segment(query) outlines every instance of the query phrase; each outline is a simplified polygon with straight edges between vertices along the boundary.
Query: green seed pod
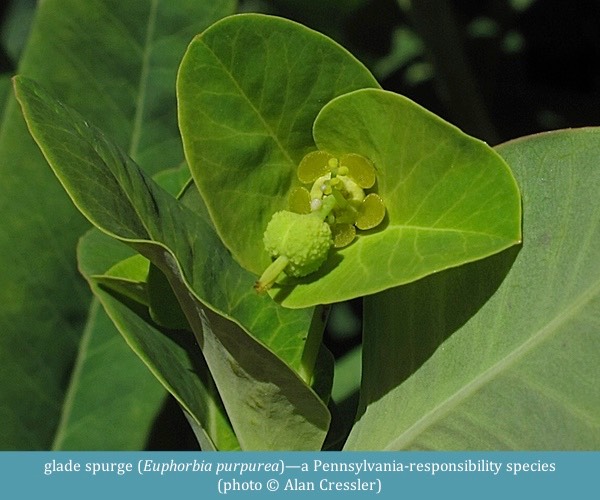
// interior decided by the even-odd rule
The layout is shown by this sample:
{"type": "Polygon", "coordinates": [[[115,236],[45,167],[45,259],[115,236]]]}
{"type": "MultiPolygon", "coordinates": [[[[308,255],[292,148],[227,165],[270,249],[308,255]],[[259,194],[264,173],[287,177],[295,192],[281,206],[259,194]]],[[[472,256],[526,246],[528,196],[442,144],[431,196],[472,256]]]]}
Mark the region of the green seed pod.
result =
{"type": "Polygon", "coordinates": [[[294,277],[301,277],[312,273],[319,269],[328,256],[328,252],[333,243],[331,228],[320,216],[313,214],[299,214],[288,211],[279,211],[274,214],[265,231],[263,241],[266,249],[275,260],[267,269],[255,285],[256,290],[261,292],[269,289],[282,272],[294,277]]]}

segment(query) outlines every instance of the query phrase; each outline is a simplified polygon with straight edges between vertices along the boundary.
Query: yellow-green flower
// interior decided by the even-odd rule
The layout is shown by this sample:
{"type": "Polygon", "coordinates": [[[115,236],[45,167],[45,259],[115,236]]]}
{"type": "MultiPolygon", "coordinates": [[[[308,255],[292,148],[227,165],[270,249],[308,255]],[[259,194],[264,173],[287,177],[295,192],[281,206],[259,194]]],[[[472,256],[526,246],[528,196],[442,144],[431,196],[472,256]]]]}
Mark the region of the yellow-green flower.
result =
{"type": "Polygon", "coordinates": [[[339,248],[349,245],[355,238],[357,229],[364,230],[373,228],[381,223],[385,215],[385,207],[380,197],[374,192],[366,194],[364,190],[374,187],[376,180],[376,171],[371,162],[358,154],[346,154],[337,159],[326,152],[316,151],[305,156],[298,167],[298,177],[304,184],[312,184],[310,190],[302,187],[296,189],[290,194],[289,209],[274,214],[264,233],[264,244],[273,261],[254,285],[259,294],[269,289],[277,280],[282,273],[294,277],[302,277],[317,271],[326,260],[331,246],[339,248]]]}
{"type": "Polygon", "coordinates": [[[385,215],[385,207],[381,198],[374,192],[366,194],[365,190],[372,188],[376,181],[376,170],[369,160],[357,154],[352,153],[341,155],[338,159],[325,151],[315,151],[306,155],[299,164],[297,175],[303,184],[312,184],[310,190],[303,187],[296,188],[290,195],[289,204],[290,210],[299,213],[308,213],[320,209],[324,196],[335,196],[336,203],[327,220],[332,230],[334,246],[338,248],[346,246],[352,242],[356,235],[356,229],[365,230],[379,226],[385,215]]]}

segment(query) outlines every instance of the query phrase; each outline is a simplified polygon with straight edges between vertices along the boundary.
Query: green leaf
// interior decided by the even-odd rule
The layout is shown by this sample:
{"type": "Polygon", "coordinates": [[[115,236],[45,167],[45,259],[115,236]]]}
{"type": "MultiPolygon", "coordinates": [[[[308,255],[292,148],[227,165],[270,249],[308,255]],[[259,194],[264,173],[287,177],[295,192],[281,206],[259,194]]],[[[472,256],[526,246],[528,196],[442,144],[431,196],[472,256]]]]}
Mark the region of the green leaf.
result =
{"type": "MultiPolygon", "coordinates": [[[[0,112],[1,110],[0,116],[2,115],[7,102],[7,98],[9,95],[11,86],[10,77],[8,74],[0,74],[0,112]]],[[[0,124],[1,126],[1,121],[0,124]]]]}
{"type": "Polygon", "coordinates": [[[145,448],[154,420],[164,402],[165,391],[123,340],[111,321],[96,301],[93,300],[87,325],[83,332],[76,362],[61,411],[61,415],[51,448],[55,450],[137,450],[145,448]]]}
{"type": "Polygon", "coordinates": [[[348,440],[346,449],[600,449],[600,390],[597,382],[600,357],[600,223],[597,200],[600,174],[596,161],[600,147],[600,129],[584,129],[543,134],[510,142],[497,149],[513,169],[523,192],[523,245],[479,262],[433,275],[418,282],[366,298],[365,309],[365,335],[361,415],[348,440]]]}
{"type": "MultiPolygon", "coordinates": [[[[94,280],[112,290],[123,296],[147,307],[149,306],[150,301],[147,282],[149,273],[150,263],[146,258],[138,254],[134,254],[126,259],[119,261],[101,275],[93,275],[94,280]]],[[[86,259],[91,258],[86,255],[86,259]]]]}
{"type": "MultiPolygon", "coordinates": [[[[126,284],[142,283],[148,272],[148,261],[138,254],[131,256],[134,250],[96,230],[90,230],[80,241],[78,248],[78,260],[82,271],[110,317],[126,341],[129,353],[137,355],[156,378],[177,400],[197,433],[203,450],[215,448],[222,450],[237,450],[239,446],[200,350],[191,332],[183,331],[164,330],[154,324],[148,314],[147,305],[135,300],[128,300],[132,295],[118,293],[127,290],[126,284]],[[120,286],[115,286],[118,278],[120,286]]],[[[112,394],[116,387],[111,387],[112,394]]]]}
{"type": "MultiPolygon", "coordinates": [[[[0,284],[0,417],[3,423],[0,429],[0,449],[48,449],[52,444],[84,330],[88,321],[91,294],[76,268],[75,249],[78,238],[90,226],[77,212],[52,174],[27,130],[15,100],[10,98],[0,128],[0,210],[2,214],[0,284]]],[[[176,118],[175,77],[178,64],[191,38],[219,17],[232,12],[234,1],[186,0],[175,2],[148,0],[125,2],[118,0],[46,0],[39,2],[29,42],[22,56],[19,71],[42,81],[66,103],[75,107],[106,130],[147,169],[152,172],[181,163],[183,156],[176,118]]],[[[118,446],[107,433],[104,446],[114,449],[118,446]]],[[[95,410],[99,416],[104,408],[96,406],[95,410]]]]}
{"type": "MultiPolygon", "coordinates": [[[[50,448],[54,450],[139,450],[145,447],[156,415],[163,406],[165,391],[125,342],[98,302],[94,300],[90,309],[89,317],[80,342],[76,361],[61,410],[60,418],[50,448]]],[[[125,246],[117,247],[113,244],[106,252],[99,249],[96,253],[89,252],[88,265],[102,269],[115,260],[120,260],[132,253],[125,246]]],[[[127,259],[136,267],[130,266],[128,278],[136,276],[130,271],[140,268],[136,260],[127,259]]]]}
{"type": "Polygon", "coordinates": [[[312,321],[312,310],[293,311],[281,308],[267,297],[256,295],[247,285],[254,278],[235,263],[210,226],[154,183],[127,156],[104,137],[102,133],[69,108],[51,98],[29,79],[17,77],[15,83],[16,92],[31,131],[64,187],[87,218],[106,233],[126,242],[146,257],[166,275],[197,338],[220,393],[242,449],[320,449],[329,425],[329,413],[320,399],[281,358],[303,353],[306,333],[312,321]],[[265,344],[278,352],[279,358],[265,344]]]}
{"type": "Polygon", "coordinates": [[[177,86],[180,126],[188,164],[221,238],[242,266],[260,276],[271,260],[262,245],[262,235],[273,213],[286,207],[288,194],[299,182],[296,177],[296,168],[302,157],[314,147],[311,131],[313,122],[322,106],[334,97],[359,88],[379,86],[365,67],[339,45],[322,35],[289,20],[257,14],[244,14],[227,18],[215,24],[192,41],[180,67],[177,86]]]}
{"type": "Polygon", "coordinates": [[[147,278],[148,284],[150,314],[153,320],[158,324],[167,328],[176,329],[185,329],[190,330],[189,324],[173,291],[167,278],[157,266],[151,265],[147,278]]]}
{"type": "Polygon", "coordinates": [[[279,292],[275,289],[273,295],[289,307],[304,307],[316,303],[330,303],[370,294],[419,279],[429,274],[489,256],[519,242],[521,207],[518,188],[509,168],[499,155],[484,143],[467,135],[403,96],[376,89],[363,89],[338,97],[325,106],[317,118],[314,128],[315,141],[320,149],[335,155],[353,152],[369,158],[377,168],[377,191],[386,206],[386,219],[382,225],[361,235],[353,244],[334,253],[318,272],[300,281],[288,280],[279,292]]]}
{"type": "Polygon", "coordinates": [[[112,137],[138,164],[151,174],[180,164],[183,158],[182,149],[177,123],[174,86],[178,65],[190,40],[200,31],[234,10],[236,1],[183,0],[176,2],[161,0],[146,0],[125,3],[118,0],[50,0],[42,6],[40,29],[34,31],[19,72],[46,83],[49,89],[70,106],[84,114],[103,130],[110,131],[112,137]],[[61,75],[58,79],[55,60],[61,61],[61,75]]]}
{"type": "MultiPolygon", "coordinates": [[[[163,405],[165,392],[123,340],[114,326],[97,301],[93,301],[79,347],[75,364],[61,409],[59,420],[50,449],[55,450],[138,450],[144,448],[156,415],[163,405]]],[[[97,254],[95,260],[96,265],[106,259],[106,254],[97,254]]],[[[122,252],[116,255],[122,259],[122,252]]]]}
{"type": "Polygon", "coordinates": [[[175,197],[177,197],[184,187],[188,184],[191,179],[191,175],[186,163],[184,162],[177,167],[163,170],[153,176],[153,180],[165,190],[175,197]]]}

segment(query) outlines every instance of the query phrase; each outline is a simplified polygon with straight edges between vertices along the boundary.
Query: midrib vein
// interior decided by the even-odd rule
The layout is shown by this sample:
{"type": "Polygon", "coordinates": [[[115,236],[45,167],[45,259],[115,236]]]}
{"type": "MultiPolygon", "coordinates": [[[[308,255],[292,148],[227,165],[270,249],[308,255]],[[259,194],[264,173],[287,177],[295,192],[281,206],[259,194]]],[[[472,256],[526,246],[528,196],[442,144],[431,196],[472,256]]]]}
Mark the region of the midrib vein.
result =
{"type": "Polygon", "coordinates": [[[222,69],[227,75],[239,93],[247,103],[263,125],[268,134],[274,141],[284,156],[291,164],[295,164],[288,151],[284,146],[279,137],[272,128],[244,90],[240,85],[230,70],[220,58],[207,43],[204,43],[205,48],[211,53],[222,69]]]}
{"type": "Polygon", "coordinates": [[[144,116],[146,95],[150,68],[150,59],[152,42],[155,32],[158,3],[159,0],[152,0],[148,18],[147,27],[142,56],[142,62],[135,109],[135,113],[132,130],[129,150],[128,151],[128,156],[135,160],[138,152],[142,134],[142,128],[144,116]]]}
{"type": "Polygon", "coordinates": [[[89,355],[89,349],[92,335],[96,322],[97,314],[99,307],[99,302],[97,298],[93,298],[90,307],[86,324],[80,342],[74,366],[66,393],[51,449],[53,451],[61,450],[71,421],[71,416],[77,394],[80,387],[81,375],[89,355]]]}

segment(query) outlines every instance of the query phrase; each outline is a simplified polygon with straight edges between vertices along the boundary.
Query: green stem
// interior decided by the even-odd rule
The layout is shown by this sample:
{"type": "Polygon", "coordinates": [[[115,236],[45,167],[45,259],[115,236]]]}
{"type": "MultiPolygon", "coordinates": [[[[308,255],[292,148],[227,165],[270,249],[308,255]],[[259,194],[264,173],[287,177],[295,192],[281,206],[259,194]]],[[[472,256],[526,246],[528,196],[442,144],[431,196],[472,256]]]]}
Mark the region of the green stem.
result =
{"type": "Polygon", "coordinates": [[[323,335],[329,312],[330,306],[319,305],[315,307],[312,320],[308,330],[304,348],[301,360],[301,365],[299,370],[299,374],[308,385],[312,385],[317,358],[321,347],[323,335]]]}
{"type": "Polygon", "coordinates": [[[254,286],[255,290],[259,293],[263,293],[270,289],[277,279],[287,266],[290,260],[285,256],[281,255],[268,266],[254,286]]]}

